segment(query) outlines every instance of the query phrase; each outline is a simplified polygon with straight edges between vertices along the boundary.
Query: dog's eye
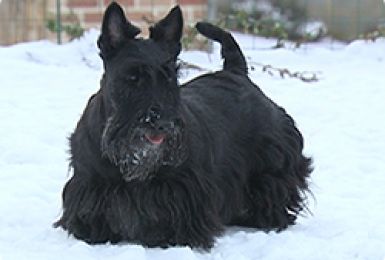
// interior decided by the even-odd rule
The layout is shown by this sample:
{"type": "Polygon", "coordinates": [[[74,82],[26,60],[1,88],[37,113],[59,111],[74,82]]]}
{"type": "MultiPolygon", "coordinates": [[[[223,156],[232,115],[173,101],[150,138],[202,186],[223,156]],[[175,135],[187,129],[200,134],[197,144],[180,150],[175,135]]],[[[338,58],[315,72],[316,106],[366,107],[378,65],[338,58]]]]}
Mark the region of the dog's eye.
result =
{"type": "Polygon", "coordinates": [[[125,79],[131,83],[137,83],[139,79],[139,76],[135,74],[130,74],[126,76],[125,79]]]}

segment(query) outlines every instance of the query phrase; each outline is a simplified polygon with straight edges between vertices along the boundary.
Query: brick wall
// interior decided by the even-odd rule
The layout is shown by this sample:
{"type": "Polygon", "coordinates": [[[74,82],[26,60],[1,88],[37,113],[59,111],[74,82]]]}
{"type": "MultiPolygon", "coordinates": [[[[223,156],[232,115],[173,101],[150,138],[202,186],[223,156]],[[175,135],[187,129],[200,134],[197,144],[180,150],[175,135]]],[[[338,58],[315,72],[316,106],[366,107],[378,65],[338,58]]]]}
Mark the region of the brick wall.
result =
{"type": "MultiPolygon", "coordinates": [[[[195,23],[195,22],[206,18],[207,8],[207,0],[116,0],[125,9],[128,19],[137,26],[141,27],[144,34],[148,33],[147,28],[149,22],[158,20],[167,14],[170,9],[177,4],[181,5],[185,21],[185,25],[190,25],[195,23]]],[[[111,1],[112,0],[61,0],[62,6],[62,11],[64,19],[71,13],[76,15],[82,26],[87,29],[93,27],[100,28],[103,12],[111,1]]],[[[56,0],[48,0],[48,10],[52,13],[56,13],[56,0]]]]}

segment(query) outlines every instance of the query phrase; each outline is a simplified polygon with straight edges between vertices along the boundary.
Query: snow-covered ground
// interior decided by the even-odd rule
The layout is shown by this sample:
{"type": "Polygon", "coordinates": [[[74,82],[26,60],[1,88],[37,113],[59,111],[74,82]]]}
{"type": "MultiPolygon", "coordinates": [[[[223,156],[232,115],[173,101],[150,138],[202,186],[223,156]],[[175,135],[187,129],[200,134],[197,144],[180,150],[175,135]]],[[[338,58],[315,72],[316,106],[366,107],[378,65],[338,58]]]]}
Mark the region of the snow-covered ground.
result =
{"type": "MultiPolygon", "coordinates": [[[[312,189],[315,199],[311,201],[310,208],[313,214],[299,219],[298,224],[281,233],[265,233],[250,229],[230,228],[223,237],[218,238],[216,245],[209,254],[183,247],[166,249],[146,249],[141,246],[127,244],[90,246],[67,235],[63,230],[52,228],[52,223],[59,217],[61,209],[61,190],[68,176],[68,151],[67,138],[73,129],[90,95],[98,89],[102,68],[95,45],[98,32],[92,30],[81,40],[60,46],[45,41],[21,44],[9,47],[0,47],[0,260],[19,259],[83,259],[152,259],[156,260],[177,259],[189,260],[198,259],[216,260],[229,259],[243,260],[254,259],[323,259],[347,260],[355,259],[385,260],[385,39],[372,42],[357,41],[348,45],[330,42],[305,45],[298,49],[289,48],[274,50],[267,48],[274,44],[272,40],[236,35],[250,61],[268,64],[293,71],[317,71],[321,81],[309,84],[296,79],[284,79],[272,77],[258,68],[250,73],[251,78],[274,100],[285,108],[295,119],[305,138],[305,153],[314,157],[315,170],[312,176],[312,189]]],[[[185,60],[210,69],[220,69],[220,60],[218,50],[214,55],[198,52],[185,52],[180,56],[185,60]]],[[[195,76],[198,72],[183,73],[182,81],[195,76]]]]}

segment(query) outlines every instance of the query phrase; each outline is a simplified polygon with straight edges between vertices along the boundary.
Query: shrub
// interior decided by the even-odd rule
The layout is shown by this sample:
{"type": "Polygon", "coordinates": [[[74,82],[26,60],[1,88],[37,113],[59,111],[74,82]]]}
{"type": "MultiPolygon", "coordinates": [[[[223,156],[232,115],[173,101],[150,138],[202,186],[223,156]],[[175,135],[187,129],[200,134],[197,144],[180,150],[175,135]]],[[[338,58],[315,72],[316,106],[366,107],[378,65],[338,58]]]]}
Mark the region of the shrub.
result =
{"type": "Polygon", "coordinates": [[[316,41],[326,33],[325,25],[319,23],[319,28],[316,28],[314,32],[310,32],[305,30],[308,26],[306,14],[306,10],[294,0],[285,0],[255,1],[249,0],[231,4],[231,8],[229,9],[228,13],[221,15],[219,22],[220,26],[230,29],[261,36],[277,38],[277,43],[276,47],[281,47],[284,40],[291,40],[301,43],[303,42],[316,41]]]}
{"type": "MultiPolygon", "coordinates": [[[[61,31],[65,32],[71,41],[72,40],[78,38],[80,38],[84,33],[85,29],[81,26],[78,18],[72,10],[71,11],[67,16],[63,18],[68,22],[63,22],[61,26],[61,31]]],[[[46,28],[50,31],[56,33],[60,31],[59,26],[56,19],[54,18],[48,18],[46,22],[46,28]]]]}

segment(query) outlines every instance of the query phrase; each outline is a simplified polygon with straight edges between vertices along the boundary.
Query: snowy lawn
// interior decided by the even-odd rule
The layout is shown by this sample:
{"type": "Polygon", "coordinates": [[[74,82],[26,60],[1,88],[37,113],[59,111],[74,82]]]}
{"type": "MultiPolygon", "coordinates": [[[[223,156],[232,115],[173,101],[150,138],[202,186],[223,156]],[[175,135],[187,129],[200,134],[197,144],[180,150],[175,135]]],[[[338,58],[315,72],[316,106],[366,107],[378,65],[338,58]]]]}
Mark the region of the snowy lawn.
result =
{"type": "MultiPolygon", "coordinates": [[[[136,259],[178,259],[182,260],[205,259],[221,260],[226,259],[246,260],[251,259],[300,259],[341,260],[360,259],[385,260],[385,43],[385,39],[372,42],[356,41],[349,45],[327,42],[305,45],[298,49],[291,48],[272,50],[273,41],[236,35],[250,61],[271,65],[296,71],[318,71],[320,79],[317,83],[305,83],[297,79],[281,79],[261,72],[260,68],[250,72],[250,76],[268,96],[285,108],[295,119],[305,138],[305,153],[314,157],[315,170],[312,176],[312,189],[315,199],[310,199],[310,208],[313,214],[299,219],[298,224],[281,233],[265,233],[251,229],[229,228],[223,237],[218,238],[216,245],[209,254],[188,248],[150,249],[131,244],[90,246],[67,235],[63,230],[52,228],[52,223],[59,217],[61,208],[61,190],[69,175],[68,170],[67,138],[72,131],[90,95],[98,89],[102,68],[95,45],[98,32],[92,30],[82,40],[59,46],[45,41],[0,48],[0,260],[19,259],[136,259]]],[[[198,52],[185,52],[180,56],[185,60],[209,69],[219,69],[221,65],[218,50],[214,55],[198,52]]],[[[181,82],[198,74],[194,71],[182,73],[181,82]]]]}

